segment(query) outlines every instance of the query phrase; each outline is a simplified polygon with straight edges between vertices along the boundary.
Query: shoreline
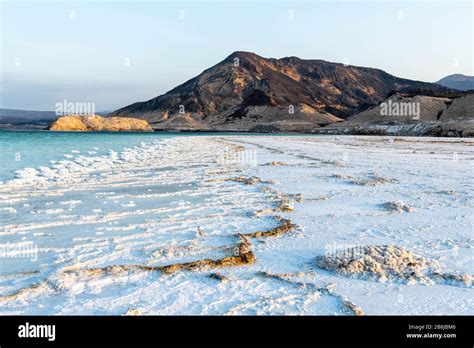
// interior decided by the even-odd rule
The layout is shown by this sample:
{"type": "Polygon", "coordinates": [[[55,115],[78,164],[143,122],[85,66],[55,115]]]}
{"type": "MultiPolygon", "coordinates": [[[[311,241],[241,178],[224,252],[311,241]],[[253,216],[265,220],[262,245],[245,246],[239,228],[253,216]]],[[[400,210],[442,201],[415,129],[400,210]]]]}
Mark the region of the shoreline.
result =
{"type": "Polygon", "coordinates": [[[459,139],[474,140],[474,136],[469,136],[465,137],[461,136],[444,136],[422,135],[412,135],[388,134],[358,133],[356,132],[352,133],[312,132],[305,133],[299,132],[261,132],[222,130],[177,130],[171,129],[169,130],[153,129],[153,132],[127,131],[55,131],[43,129],[18,129],[0,128],[0,132],[31,132],[54,133],[90,134],[151,134],[156,133],[161,134],[165,133],[174,134],[189,134],[196,133],[196,135],[209,135],[224,136],[228,135],[259,136],[313,136],[342,137],[346,136],[351,137],[366,137],[375,138],[379,137],[386,138],[414,138],[425,139],[429,138],[436,139],[459,139]]]}
{"type": "Polygon", "coordinates": [[[355,136],[253,135],[228,135],[188,136],[148,142],[109,156],[79,161],[83,167],[71,166],[65,181],[51,172],[47,178],[38,173],[14,183],[6,183],[1,190],[5,200],[0,209],[9,207],[16,210],[0,228],[1,238],[14,241],[21,235],[39,246],[39,263],[57,266],[22,270],[40,273],[18,275],[13,286],[5,275],[0,277],[0,300],[4,305],[1,313],[54,314],[124,314],[130,312],[144,314],[310,314],[314,315],[395,314],[472,314],[473,300],[468,294],[473,285],[465,285],[455,277],[474,273],[469,228],[472,224],[473,199],[471,177],[474,154],[471,142],[456,138],[420,138],[355,136]],[[428,275],[413,281],[390,275],[385,282],[369,274],[343,275],[323,269],[316,264],[316,258],[353,247],[386,244],[399,246],[432,262],[440,263],[440,274],[446,274],[446,279],[428,275]],[[241,241],[244,249],[249,247],[256,260],[231,267],[210,268],[199,260],[230,261],[238,234],[249,235],[251,246],[241,241]],[[280,225],[276,216],[295,225],[287,234],[276,232],[280,225]],[[162,274],[166,267],[186,269],[170,275],[162,274]],[[35,215],[24,214],[42,201],[35,215]],[[32,306],[22,307],[21,300],[28,299],[32,306]],[[66,302],[70,303],[67,309],[60,306],[66,302]]]}

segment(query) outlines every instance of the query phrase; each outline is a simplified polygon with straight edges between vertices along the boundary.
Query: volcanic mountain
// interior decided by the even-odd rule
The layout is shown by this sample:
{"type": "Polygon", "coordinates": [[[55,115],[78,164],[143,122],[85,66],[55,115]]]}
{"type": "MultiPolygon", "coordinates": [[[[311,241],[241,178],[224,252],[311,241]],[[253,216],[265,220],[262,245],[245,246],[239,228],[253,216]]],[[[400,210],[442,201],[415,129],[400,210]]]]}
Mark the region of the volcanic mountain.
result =
{"type": "Polygon", "coordinates": [[[109,115],[146,119],[154,129],[167,130],[225,130],[258,131],[311,131],[321,126],[340,121],[356,113],[378,104],[395,90],[445,90],[439,85],[399,78],[378,69],[353,66],[319,60],[305,60],[295,57],[288,57],[279,59],[265,58],[249,52],[234,52],[224,60],[190,80],[162,95],[147,101],[135,103],[115,111],[109,115]]]}

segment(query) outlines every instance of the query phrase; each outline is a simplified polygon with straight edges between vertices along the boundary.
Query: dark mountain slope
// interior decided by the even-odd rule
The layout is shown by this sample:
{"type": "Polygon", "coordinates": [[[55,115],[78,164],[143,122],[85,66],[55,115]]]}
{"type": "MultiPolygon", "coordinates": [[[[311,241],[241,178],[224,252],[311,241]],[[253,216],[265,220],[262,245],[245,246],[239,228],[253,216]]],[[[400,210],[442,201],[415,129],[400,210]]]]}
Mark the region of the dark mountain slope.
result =
{"type": "Polygon", "coordinates": [[[267,59],[250,52],[235,52],[224,60],[192,79],[164,94],[148,101],[135,103],[115,111],[110,116],[135,117],[145,119],[156,129],[247,130],[271,128],[286,131],[309,131],[320,126],[336,122],[379,103],[395,90],[406,89],[418,89],[440,91],[447,90],[440,85],[398,78],[378,69],[351,66],[319,60],[305,60],[294,57],[278,59],[267,59]]]}

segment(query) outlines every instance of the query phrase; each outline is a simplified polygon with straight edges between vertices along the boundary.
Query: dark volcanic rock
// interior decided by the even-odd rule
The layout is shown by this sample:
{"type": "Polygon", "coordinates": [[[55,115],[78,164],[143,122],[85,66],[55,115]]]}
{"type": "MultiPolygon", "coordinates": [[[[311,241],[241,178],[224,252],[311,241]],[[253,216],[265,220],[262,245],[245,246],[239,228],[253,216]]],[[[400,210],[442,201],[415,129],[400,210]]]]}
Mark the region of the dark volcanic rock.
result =
{"type": "Polygon", "coordinates": [[[420,95],[416,93],[394,93],[380,104],[357,114],[340,123],[324,127],[317,133],[335,134],[378,135],[434,136],[451,137],[474,137],[474,93],[466,92],[464,93],[428,93],[431,95],[420,95]],[[415,119],[412,115],[392,116],[382,115],[382,105],[389,102],[396,103],[416,103],[419,107],[419,114],[415,119]]]}
{"type": "Polygon", "coordinates": [[[192,79],[164,94],[148,101],[135,103],[114,112],[110,115],[146,119],[154,129],[203,130],[242,130],[312,131],[322,126],[340,121],[355,113],[376,105],[385,99],[388,94],[395,90],[406,89],[421,89],[433,91],[445,91],[444,86],[398,78],[378,69],[350,66],[318,60],[305,60],[294,57],[278,59],[268,59],[249,52],[235,52],[221,62],[192,79]]]}

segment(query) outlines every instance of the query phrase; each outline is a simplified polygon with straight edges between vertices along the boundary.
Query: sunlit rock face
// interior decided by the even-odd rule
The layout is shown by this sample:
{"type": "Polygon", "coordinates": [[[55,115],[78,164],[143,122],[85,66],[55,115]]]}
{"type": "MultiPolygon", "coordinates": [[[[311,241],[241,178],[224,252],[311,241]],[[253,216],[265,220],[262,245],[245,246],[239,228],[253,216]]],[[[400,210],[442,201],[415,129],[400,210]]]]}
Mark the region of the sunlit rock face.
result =
{"type": "Polygon", "coordinates": [[[74,115],[69,115],[60,117],[49,125],[48,130],[59,131],[103,131],[134,132],[132,131],[141,132],[148,132],[153,131],[147,121],[138,119],[130,118],[113,117],[107,118],[95,115],[84,116],[74,115]]]}
{"type": "Polygon", "coordinates": [[[206,70],[196,77],[173,89],[165,94],[144,102],[135,103],[115,111],[110,116],[133,117],[148,120],[153,129],[207,130],[278,131],[312,131],[329,124],[335,123],[381,102],[394,90],[411,89],[442,90],[442,86],[399,78],[378,69],[367,68],[328,62],[321,60],[305,60],[295,57],[288,57],[280,59],[268,59],[249,52],[235,52],[220,63],[206,70]]]}

